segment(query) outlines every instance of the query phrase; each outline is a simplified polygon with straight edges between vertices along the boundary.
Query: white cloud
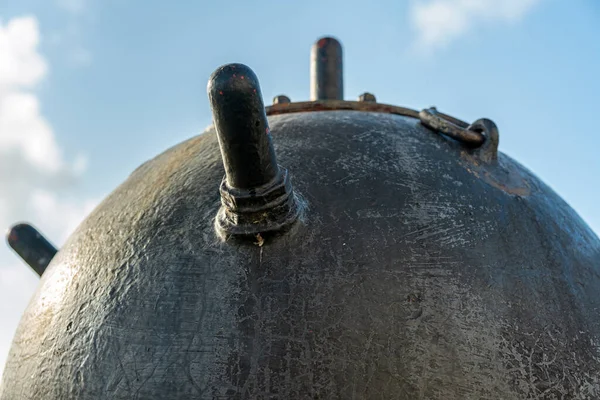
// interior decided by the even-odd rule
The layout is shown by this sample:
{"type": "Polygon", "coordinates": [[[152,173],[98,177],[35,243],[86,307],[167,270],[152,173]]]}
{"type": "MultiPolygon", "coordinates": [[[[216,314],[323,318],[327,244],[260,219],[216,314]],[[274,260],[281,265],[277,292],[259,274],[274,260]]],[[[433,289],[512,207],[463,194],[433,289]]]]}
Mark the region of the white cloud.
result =
{"type": "Polygon", "coordinates": [[[39,35],[37,21],[34,17],[23,17],[13,19],[4,26],[0,25],[0,53],[2,56],[0,63],[0,90],[5,90],[16,87],[29,87],[37,83],[47,73],[47,67],[45,62],[41,56],[37,53],[37,48],[39,41],[39,35]]]}
{"type": "Polygon", "coordinates": [[[478,27],[494,23],[510,23],[518,21],[532,9],[541,0],[433,0],[423,1],[419,0],[412,3],[409,11],[410,21],[417,34],[416,47],[425,52],[430,52],[439,48],[445,47],[458,38],[471,32],[478,27]]]}
{"type": "MultiPolygon", "coordinates": [[[[40,114],[38,99],[34,94],[17,91],[8,91],[4,93],[0,92],[0,154],[18,152],[27,162],[40,169],[44,169],[50,173],[58,173],[64,166],[60,151],[50,127],[40,114]]],[[[4,169],[11,168],[7,164],[4,169]]],[[[0,160],[0,165],[4,164],[0,160]]]]}
{"type": "MultiPolygon", "coordinates": [[[[37,52],[40,38],[37,20],[32,16],[11,19],[5,24],[0,23],[0,232],[17,222],[30,220],[52,242],[59,246],[93,208],[98,201],[73,197],[66,199],[64,195],[66,189],[73,188],[86,167],[87,161],[83,155],[76,155],[71,163],[66,159],[50,125],[42,115],[38,98],[33,90],[47,74],[48,68],[44,58],[37,52]]],[[[2,244],[0,257],[0,374],[3,369],[11,340],[21,315],[39,280],[28,267],[24,265],[2,244]]]]}

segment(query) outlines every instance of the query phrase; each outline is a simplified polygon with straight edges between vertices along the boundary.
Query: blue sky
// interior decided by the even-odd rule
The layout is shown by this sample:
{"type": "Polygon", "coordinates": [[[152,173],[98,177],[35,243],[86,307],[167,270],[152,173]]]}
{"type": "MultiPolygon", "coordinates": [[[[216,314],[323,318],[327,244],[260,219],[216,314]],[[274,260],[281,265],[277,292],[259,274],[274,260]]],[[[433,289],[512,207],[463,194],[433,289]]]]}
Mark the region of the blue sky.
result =
{"type": "MultiPolygon", "coordinates": [[[[212,121],[205,89],[208,77],[221,63],[240,62],[249,65],[259,77],[266,102],[281,92],[300,102],[309,98],[309,57],[311,44],[321,35],[335,35],[344,45],[345,97],[352,100],[365,90],[376,94],[378,101],[419,109],[432,106],[469,122],[485,116],[494,120],[500,128],[500,149],[528,167],[566,199],[596,232],[600,232],[599,187],[600,159],[597,155],[600,137],[596,132],[600,98],[600,2],[593,0],[458,0],[284,2],[264,1],[191,2],[101,0],[2,0],[0,8],[0,225],[30,219],[59,246],[80,220],[139,164],[173,145],[202,131],[212,121]]],[[[0,372],[16,325],[38,280],[4,245],[0,250],[0,372]]]]}

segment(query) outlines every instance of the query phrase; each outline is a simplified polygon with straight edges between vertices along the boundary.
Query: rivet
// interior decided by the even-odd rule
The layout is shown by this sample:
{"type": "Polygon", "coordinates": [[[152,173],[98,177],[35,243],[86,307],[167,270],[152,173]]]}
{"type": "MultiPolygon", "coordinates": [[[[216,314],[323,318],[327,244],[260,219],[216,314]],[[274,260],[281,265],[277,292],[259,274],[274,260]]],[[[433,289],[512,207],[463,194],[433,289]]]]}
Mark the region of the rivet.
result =
{"type": "Polygon", "coordinates": [[[290,98],[288,96],[284,95],[278,95],[273,98],[273,105],[278,104],[286,104],[291,102],[290,98]]]}
{"type": "Polygon", "coordinates": [[[366,92],[362,94],[361,94],[358,99],[359,102],[376,102],[376,96],[370,93],[366,92]]]}

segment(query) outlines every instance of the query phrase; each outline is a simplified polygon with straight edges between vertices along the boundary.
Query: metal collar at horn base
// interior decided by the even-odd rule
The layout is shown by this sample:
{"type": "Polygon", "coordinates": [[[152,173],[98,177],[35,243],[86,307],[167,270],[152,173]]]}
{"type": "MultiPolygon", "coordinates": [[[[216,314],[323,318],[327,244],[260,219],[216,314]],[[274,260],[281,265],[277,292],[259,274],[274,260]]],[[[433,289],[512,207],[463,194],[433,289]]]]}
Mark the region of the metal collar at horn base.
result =
{"type": "Polygon", "coordinates": [[[293,191],[289,175],[286,169],[279,167],[280,173],[273,182],[265,186],[248,190],[235,189],[227,185],[226,178],[224,178],[220,187],[221,201],[222,205],[215,221],[215,227],[219,236],[223,239],[233,236],[253,236],[257,234],[278,231],[297,220],[300,212],[300,208],[293,191]]]}

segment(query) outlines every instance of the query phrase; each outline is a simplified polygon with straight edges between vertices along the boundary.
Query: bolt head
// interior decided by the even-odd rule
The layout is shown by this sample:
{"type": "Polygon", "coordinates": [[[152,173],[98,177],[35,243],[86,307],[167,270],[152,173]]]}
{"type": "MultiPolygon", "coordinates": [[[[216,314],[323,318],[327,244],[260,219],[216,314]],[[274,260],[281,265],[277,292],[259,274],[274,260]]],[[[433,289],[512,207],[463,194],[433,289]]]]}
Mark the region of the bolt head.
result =
{"type": "Polygon", "coordinates": [[[291,101],[289,97],[284,95],[278,95],[273,98],[273,104],[281,104],[290,103],[291,101]]]}
{"type": "Polygon", "coordinates": [[[376,98],[373,94],[366,92],[359,96],[358,101],[363,102],[376,102],[376,98]]]}

